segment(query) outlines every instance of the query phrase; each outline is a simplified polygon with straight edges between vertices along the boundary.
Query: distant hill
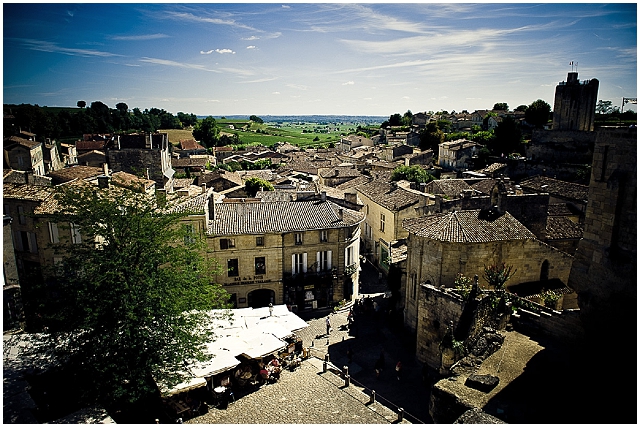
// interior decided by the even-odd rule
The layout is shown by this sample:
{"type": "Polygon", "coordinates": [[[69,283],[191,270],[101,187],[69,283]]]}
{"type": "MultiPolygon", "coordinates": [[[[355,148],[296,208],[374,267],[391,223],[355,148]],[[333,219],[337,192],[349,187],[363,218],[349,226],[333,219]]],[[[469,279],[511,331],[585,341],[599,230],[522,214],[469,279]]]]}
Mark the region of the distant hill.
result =
{"type": "MultiPolygon", "coordinates": [[[[375,124],[379,124],[390,118],[387,116],[359,116],[337,115],[285,115],[281,116],[273,115],[257,115],[265,122],[285,122],[289,123],[294,122],[317,123],[354,123],[375,124]]],[[[224,117],[227,119],[241,119],[248,120],[250,115],[222,115],[213,117],[218,118],[224,117]]],[[[209,116],[196,116],[201,119],[209,116]]]]}

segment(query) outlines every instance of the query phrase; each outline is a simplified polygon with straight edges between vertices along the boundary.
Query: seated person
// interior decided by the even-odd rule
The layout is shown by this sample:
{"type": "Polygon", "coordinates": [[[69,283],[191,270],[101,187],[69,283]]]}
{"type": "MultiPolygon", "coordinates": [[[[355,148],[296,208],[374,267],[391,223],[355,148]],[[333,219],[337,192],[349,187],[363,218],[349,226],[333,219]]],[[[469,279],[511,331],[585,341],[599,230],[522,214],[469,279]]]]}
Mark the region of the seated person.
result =
{"type": "Polygon", "coordinates": [[[260,368],[260,377],[265,380],[267,380],[269,377],[269,371],[264,367],[263,366],[261,370],[260,368]]]}

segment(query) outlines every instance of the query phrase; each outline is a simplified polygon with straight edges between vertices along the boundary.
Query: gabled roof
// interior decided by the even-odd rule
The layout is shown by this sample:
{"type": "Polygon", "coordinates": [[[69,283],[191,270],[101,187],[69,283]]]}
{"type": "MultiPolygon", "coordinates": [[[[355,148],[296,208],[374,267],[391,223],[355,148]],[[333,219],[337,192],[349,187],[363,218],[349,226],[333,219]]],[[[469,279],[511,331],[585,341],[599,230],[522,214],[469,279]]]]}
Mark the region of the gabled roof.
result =
{"type": "Polygon", "coordinates": [[[142,178],[132,174],[123,171],[119,171],[112,174],[112,183],[129,188],[134,187],[142,186],[142,188],[147,189],[155,185],[155,181],[148,179],[142,178]]]}
{"type": "Polygon", "coordinates": [[[426,184],[425,192],[432,194],[443,194],[453,198],[458,198],[464,190],[472,189],[472,187],[465,181],[461,179],[442,179],[436,180],[430,182],[426,184]]]}
{"type": "Polygon", "coordinates": [[[93,140],[77,140],[76,143],[76,150],[80,151],[103,150],[106,148],[110,141],[100,140],[95,141],[93,140]]]}
{"type": "Polygon", "coordinates": [[[405,219],[402,224],[408,232],[418,236],[445,242],[458,243],[482,243],[500,241],[536,239],[534,235],[523,225],[507,212],[501,215],[487,210],[469,210],[467,211],[457,211],[446,213],[440,213],[418,218],[405,219]]]}
{"type": "Polygon", "coordinates": [[[84,179],[96,177],[104,173],[103,169],[99,167],[85,166],[79,165],[77,166],[69,167],[50,172],[46,175],[51,177],[53,184],[58,184],[67,182],[76,179],[84,179]]]}
{"type": "Polygon", "coordinates": [[[209,159],[203,158],[197,158],[189,157],[187,158],[173,158],[171,162],[173,168],[197,167],[205,167],[209,159]]]}
{"type": "Polygon", "coordinates": [[[43,201],[50,197],[52,192],[51,187],[28,184],[18,184],[6,182],[3,182],[3,199],[14,199],[32,201],[43,201]]]}
{"type": "Polygon", "coordinates": [[[251,234],[280,233],[299,231],[341,228],[354,225],[364,220],[364,214],[349,209],[343,208],[330,201],[301,201],[297,202],[259,202],[237,203],[214,203],[213,220],[209,221],[208,233],[214,235],[228,235],[251,234]],[[342,220],[339,216],[339,210],[342,210],[342,220]]]}
{"type": "Polygon", "coordinates": [[[357,177],[349,180],[340,184],[335,186],[334,188],[338,190],[346,190],[354,188],[358,186],[363,185],[371,181],[371,178],[365,175],[362,175],[362,174],[357,177]]]}
{"type": "Polygon", "coordinates": [[[30,149],[34,148],[43,143],[26,139],[16,136],[12,136],[4,140],[4,148],[7,150],[12,148],[17,145],[23,146],[30,149]]]}
{"type": "Polygon", "coordinates": [[[183,150],[206,150],[206,148],[201,145],[194,140],[192,139],[190,140],[180,140],[180,148],[183,150]]]}
{"type": "Polygon", "coordinates": [[[549,193],[550,195],[586,202],[588,198],[589,186],[569,182],[547,177],[540,176],[537,176],[524,180],[520,183],[521,187],[538,192],[549,193]]]}
{"type": "Polygon", "coordinates": [[[319,176],[326,178],[355,178],[363,175],[356,168],[349,166],[350,167],[337,166],[330,168],[319,168],[318,171],[319,176]]]}
{"type": "Polygon", "coordinates": [[[551,240],[562,239],[580,239],[583,235],[584,230],[580,225],[575,223],[568,218],[563,216],[548,216],[546,224],[546,238],[551,240]]]}
{"type": "Polygon", "coordinates": [[[358,191],[365,195],[373,201],[385,208],[392,211],[399,211],[419,203],[420,199],[417,195],[392,183],[378,180],[374,180],[369,183],[357,187],[358,191]]]}

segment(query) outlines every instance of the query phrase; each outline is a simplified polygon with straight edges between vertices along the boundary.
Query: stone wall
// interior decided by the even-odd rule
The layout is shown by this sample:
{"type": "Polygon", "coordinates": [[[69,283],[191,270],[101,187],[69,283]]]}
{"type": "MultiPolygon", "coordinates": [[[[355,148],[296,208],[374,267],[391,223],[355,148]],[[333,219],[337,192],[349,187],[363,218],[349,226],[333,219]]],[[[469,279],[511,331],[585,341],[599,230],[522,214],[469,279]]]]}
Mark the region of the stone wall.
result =
{"type": "Polygon", "coordinates": [[[533,130],[531,141],[525,145],[525,157],[538,161],[542,160],[547,163],[561,163],[584,164],[590,164],[593,154],[593,148],[596,137],[596,132],[578,131],[555,131],[533,130]]]}
{"type": "Polygon", "coordinates": [[[132,149],[120,149],[122,150],[109,149],[107,151],[108,163],[113,172],[123,171],[134,175],[147,177],[147,169],[148,171],[148,178],[156,182],[157,188],[164,188],[165,178],[163,174],[160,150],[132,149]]]}
{"type": "Polygon", "coordinates": [[[438,369],[440,365],[440,344],[447,331],[449,325],[452,321],[455,329],[462,314],[464,306],[464,302],[461,298],[431,286],[424,285],[420,285],[418,292],[418,312],[416,317],[417,321],[416,350],[416,357],[419,362],[426,363],[430,368],[438,369]]]}
{"type": "Polygon", "coordinates": [[[532,311],[519,308],[516,313],[511,316],[511,321],[515,330],[527,335],[535,337],[544,337],[555,341],[574,344],[580,344],[583,342],[585,335],[584,327],[580,318],[580,310],[565,310],[561,312],[548,309],[544,307],[540,306],[540,311],[536,313],[532,311]]]}
{"type": "Polygon", "coordinates": [[[633,129],[599,130],[595,148],[583,238],[579,243],[568,285],[576,290],[585,328],[599,341],[616,340],[617,344],[632,339],[635,350],[637,298],[637,131],[633,129]]]}

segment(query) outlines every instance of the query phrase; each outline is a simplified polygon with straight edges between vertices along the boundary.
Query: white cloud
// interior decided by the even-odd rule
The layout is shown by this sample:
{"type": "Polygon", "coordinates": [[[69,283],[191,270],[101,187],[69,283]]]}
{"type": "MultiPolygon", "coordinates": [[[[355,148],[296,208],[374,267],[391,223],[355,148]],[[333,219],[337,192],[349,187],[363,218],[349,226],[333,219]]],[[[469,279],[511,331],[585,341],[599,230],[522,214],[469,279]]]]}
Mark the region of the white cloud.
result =
{"type": "Polygon", "coordinates": [[[353,85],[355,84],[354,81],[348,81],[344,83],[341,84],[344,85],[353,85]]]}
{"type": "Polygon", "coordinates": [[[220,73],[220,71],[206,68],[205,66],[199,64],[195,64],[183,63],[170,60],[166,60],[155,58],[151,58],[145,57],[142,59],[140,59],[141,62],[152,63],[152,64],[163,65],[174,67],[190,69],[212,72],[220,73]]]}
{"type": "Polygon", "coordinates": [[[215,51],[213,49],[208,51],[202,51],[201,49],[200,54],[207,55],[211,54],[215,51]]]}
{"type": "Polygon", "coordinates": [[[168,35],[160,33],[154,34],[139,35],[121,36],[115,36],[111,37],[112,40],[133,41],[137,41],[152,40],[169,37],[168,35]]]}
{"type": "Polygon", "coordinates": [[[257,40],[261,39],[259,37],[255,36],[252,35],[252,36],[245,38],[240,39],[242,40],[249,41],[257,40]]]}
{"type": "Polygon", "coordinates": [[[305,85],[291,84],[286,85],[291,88],[302,90],[307,90],[308,88],[309,87],[305,85]]]}
{"type": "Polygon", "coordinates": [[[254,31],[259,31],[249,26],[242,24],[238,23],[233,20],[227,20],[216,18],[197,16],[191,13],[181,12],[166,12],[162,16],[180,20],[202,23],[207,23],[219,25],[226,25],[249,30],[254,31]]]}
{"type": "Polygon", "coordinates": [[[280,95],[280,92],[276,91],[277,92],[272,92],[272,94],[276,95],[280,95]]]}
{"type": "Polygon", "coordinates": [[[89,57],[93,56],[100,57],[104,57],[123,56],[118,54],[90,49],[67,48],[59,46],[56,43],[45,41],[30,39],[16,39],[23,43],[29,49],[39,51],[54,53],[60,53],[71,56],[78,56],[89,57]]]}
{"type": "Polygon", "coordinates": [[[248,46],[247,45],[246,49],[256,49],[256,46],[252,45],[248,46]]]}
{"type": "Polygon", "coordinates": [[[224,54],[229,53],[233,54],[237,53],[235,52],[230,49],[215,49],[215,53],[216,52],[220,54],[224,54]]]}
{"type": "Polygon", "coordinates": [[[282,5],[282,8],[289,9],[290,9],[290,6],[286,5],[282,5]]]}

